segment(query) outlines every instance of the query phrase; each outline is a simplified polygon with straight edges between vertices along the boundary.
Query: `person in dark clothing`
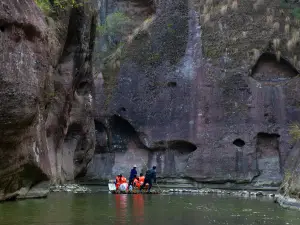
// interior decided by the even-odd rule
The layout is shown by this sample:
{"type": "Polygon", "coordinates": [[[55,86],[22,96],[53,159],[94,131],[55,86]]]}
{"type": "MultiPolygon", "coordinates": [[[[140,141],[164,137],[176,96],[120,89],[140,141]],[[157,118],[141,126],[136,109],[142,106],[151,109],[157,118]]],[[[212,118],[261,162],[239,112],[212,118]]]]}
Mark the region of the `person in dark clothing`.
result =
{"type": "Polygon", "coordinates": [[[133,181],[135,176],[137,176],[136,164],[135,166],[134,164],[134,166],[131,170],[129,180],[129,184],[127,185],[133,185],[133,181]]]}
{"type": "Polygon", "coordinates": [[[149,193],[152,186],[152,179],[156,184],[156,166],[154,166],[151,168],[153,169],[147,170],[144,183],[141,185],[140,190],[142,190],[148,182],[149,185],[148,189],[148,193],[149,193]]]}

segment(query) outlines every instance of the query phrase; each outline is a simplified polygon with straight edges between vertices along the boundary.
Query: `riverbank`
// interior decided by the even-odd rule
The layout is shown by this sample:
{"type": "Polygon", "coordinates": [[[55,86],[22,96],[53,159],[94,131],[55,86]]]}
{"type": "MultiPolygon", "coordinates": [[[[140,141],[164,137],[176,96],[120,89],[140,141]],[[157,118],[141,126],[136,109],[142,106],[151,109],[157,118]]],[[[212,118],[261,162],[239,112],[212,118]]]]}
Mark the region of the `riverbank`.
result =
{"type": "Polygon", "coordinates": [[[276,195],[275,200],[275,202],[279,204],[281,207],[290,209],[299,210],[300,210],[300,200],[298,199],[293,198],[286,196],[280,195],[276,195]]]}
{"type": "MultiPolygon", "coordinates": [[[[153,190],[159,190],[163,195],[170,194],[176,194],[181,195],[185,194],[200,195],[210,195],[212,194],[222,196],[222,197],[227,196],[239,197],[255,199],[256,198],[267,198],[271,199],[276,203],[285,208],[295,209],[300,210],[300,201],[296,199],[276,194],[276,191],[272,190],[241,190],[233,189],[203,188],[167,188],[163,185],[154,185],[153,190]]],[[[39,198],[47,198],[53,192],[58,192],[75,193],[73,194],[81,193],[85,193],[87,194],[101,192],[108,192],[108,189],[106,185],[85,185],[77,184],[51,185],[43,183],[29,190],[23,190],[19,194],[15,200],[19,200],[39,198]]]]}
{"type": "MultiPolygon", "coordinates": [[[[237,190],[235,191],[241,190],[258,191],[275,192],[279,189],[279,184],[277,185],[267,184],[267,183],[259,185],[245,183],[223,182],[225,183],[209,182],[204,183],[202,182],[197,182],[190,179],[179,178],[175,179],[170,179],[164,178],[166,179],[158,179],[157,183],[158,183],[160,188],[167,189],[203,189],[208,189],[231,190],[237,190]]],[[[107,187],[109,181],[104,179],[102,180],[77,180],[78,184],[85,186],[102,186],[107,187]]]]}
{"type": "Polygon", "coordinates": [[[183,193],[202,194],[210,194],[227,195],[243,197],[259,197],[261,196],[273,198],[275,197],[275,193],[274,192],[266,191],[260,191],[240,190],[228,190],[216,189],[205,188],[201,189],[174,189],[162,190],[163,193],[183,193]]]}

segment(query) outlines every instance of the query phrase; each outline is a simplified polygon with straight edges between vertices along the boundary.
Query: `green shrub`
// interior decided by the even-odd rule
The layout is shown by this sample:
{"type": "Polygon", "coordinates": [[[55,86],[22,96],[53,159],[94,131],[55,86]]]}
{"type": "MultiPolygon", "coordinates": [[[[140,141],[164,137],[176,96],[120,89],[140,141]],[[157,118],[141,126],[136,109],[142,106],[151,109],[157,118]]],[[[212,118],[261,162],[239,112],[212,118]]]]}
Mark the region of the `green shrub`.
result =
{"type": "Polygon", "coordinates": [[[47,0],[35,0],[35,1],[37,5],[44,13],[48,14],[52,12],[52,7],[49,1],[47,0]]]}
{"type": "Polygon", "coordinates": [[[34,0],[39,8],[46,14],[52,13],[55,8],[57,8],[64,9],[70,7],[77,7],[81,5],[82,4],[77,3],[77,1],[75,0],[55,0],[53,1],[53,5],[48,1],[50,0],[34,0]]]}
{"type": "Polygon", "coordinates": [[[297,7],[292,10],[292,14],[295,18],[300,19],[300,7],[297,7]]]}
{"type": "Polygon", "coordinates": [[[300,19],[300,7],[296,5],[296,3],[291,1],[290,3],[288,0],[288,2],[284,0],[281,0],[280,3],[280,7],[286,9],[290,10],[291,14],[297,19],[300,19]]]}
{"type": "Polygon", "coordinates": [[[280,6],[281,8],[290,9],[290,7],[291,7],[289,3],[288,4],[285,0],[281,0],[280,2],[280,6]]]}
{"type": "Polygon", "coordinates": [[[127,28],[131,21],[131,19],[123,13],[119,12],[115,12],[107,16],[105,23],[102,25],[98,26],[97,31],[98,29],[99,34],[104,35],[122,35],[126,32],[126,28],[127,28]]]}
{"type": "Polygon", "coordinates": [[[290,135],[291,135],[293,140],[296,141],[300,139],[300,125],[297,123],[295,123],[291,125],[289,131],[290,135]]]}

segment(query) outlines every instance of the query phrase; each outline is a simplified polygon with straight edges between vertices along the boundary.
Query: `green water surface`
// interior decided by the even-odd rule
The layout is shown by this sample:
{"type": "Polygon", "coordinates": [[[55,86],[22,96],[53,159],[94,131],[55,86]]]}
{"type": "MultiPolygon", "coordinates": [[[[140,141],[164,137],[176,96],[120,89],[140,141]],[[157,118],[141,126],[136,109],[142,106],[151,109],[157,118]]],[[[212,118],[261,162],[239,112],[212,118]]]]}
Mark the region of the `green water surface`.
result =
{"type": "Polygon", "coordinates": [[[300,225],[300,213],[295,210],[288,210],[282,208],[270,200],[260,199],[250,199],[229,197],[190,195],[114,195],[103,192],[98,193],[80,194],[53,193],[47,199],[7,202],[0,204],[0,225],[85,225],[128,224],[135,225],[139,224],[150,225],[191,225],[195,224],[208,225],[212,224],[221,225],[300,225]]]}

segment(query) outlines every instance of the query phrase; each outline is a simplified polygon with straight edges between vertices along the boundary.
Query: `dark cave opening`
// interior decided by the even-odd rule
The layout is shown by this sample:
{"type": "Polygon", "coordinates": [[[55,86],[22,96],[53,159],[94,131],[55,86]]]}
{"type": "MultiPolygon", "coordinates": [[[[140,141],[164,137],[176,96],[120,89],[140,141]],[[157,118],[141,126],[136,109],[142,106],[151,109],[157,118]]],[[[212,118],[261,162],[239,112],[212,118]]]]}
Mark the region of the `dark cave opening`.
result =
{"type": "Polygon", "coordinates": [[[136,135],[136,131],[135,130],[129,122],[121,117],[116,115],[114,115],[108,120],[110,120],[110,124],[112,131],[117,133],[122,134],[128,137],[132,137],[132,136],[136,135]]]}
{"type": "Polygon", "coordinates": [[[282,163],[281,162],[279,141],[280,135],[275,133],[269,133],[261,132],[257,134],[256,139],[256,151],[257,169],[260,173],[260,176],[256,179],[264,179],[272,181],[277,185],[282,181],[281,172],[281,167],[282,163]]]}
{"type": "Polygon", "coordinates": [[[185,153],[189,153],[195,151],[197,148],[198,147],[194,144],[190,142],[183,140],[172,140],[170,141],[161,141],[155,142],[152,148],[152,150],[168,150],[166,149],[181,151],[179,152],[185,153]]]}
{"type": "Polygon", "coordinates": [[[86,81],[82,81],[82,83],[81,81],[76,89],[77,93],[80,95],[85,95],[89,93],[90,93],[91,89],[91,85],[90,83],[86,81]]]}
{"type": "Polygon", "coordinates": [[[120,107],[118,111],[121,112],[126,112],[127,111],[125,107],[120,107]]]}
{"type": "Polygon", "coordinates": [[[100,133],[105,132],[105,128],[103,124],[103,123],[100,122],[96,120],[94,120],[95,124],[95,128],[97,132],[102,132],[100,133]]]}
{"type": "Polygon", "coordinates": [[[177,82],[168,82],[167,85],[169,87],[176,87],[177,86],[177,82]]]}
{"type": "Polygon", "coordinates": [[[82,125],[78,123],[73,123],[68,126],[68,130],[66,135],[65,137],[65,141],[75,138],[78,136],[78,138],[81,134],[82,130],[82,125]]]}
{"type": "Polygon", "coordinates": [[[276,139],[280,137],[280,135],[275,133],[267,133],[261,132],[259,133],[258,133],[257,137],[263,139],[273,139],[271,138],[275,139],[276,137],[276,139]]]}
{"type": "Polygon", "coordinates": [[[154,14],[156,10],[155,1],[156,0],[129,0],[134,3],[136,7],[145,8],[147,8],[147,12],[149,15],[154,14]]]}
{"type": "Polygon", "coordinates": [[[282,57],[278,61],[276,55],[272,53],[266,52],[261,55],[253,67],[251,73],[251,77],[259,81],[279,81],[292,78],[298,75],[299,73],[295,67],[287,60],[282,57]]]}
{"type": "Polygon", "coordinates": [[[113,116],[109,118],[109,124],[111,131],[111,144],[114,149],[118,149],[123,151],[127,150],[129,142],[130,143],[131,142],[135,143],[137,147],[145,147],[142,143],[139,138],[139,136],[134,127],[125,119],[120,116],[116,115],[113,116]]]}
{"type": "Polygon", "coordinates": [[[109,146],[107,133],[106,128],[100,121],[96,120],[94,120],[95,126],[96,145],[95,146],[95,154],[99,154],[109,152],[109,146]]]}
{"type": "Polygon", "coordinates": [[[244,140],[237,138],[239,139],[235,139],[233,142],[233,144],[239,147],[243,147],[245,145],[245,141],[242,141],[244,140]]]}
{"type": "Polygon", "coordinates": [[[179,140],[173,140],[168,142],[168,147],[172,149],[184,151],[188,152],[192,152],[196,150],[197,148],[197,146],[192,143],[188,142],[189,141],[179,140]]]}

